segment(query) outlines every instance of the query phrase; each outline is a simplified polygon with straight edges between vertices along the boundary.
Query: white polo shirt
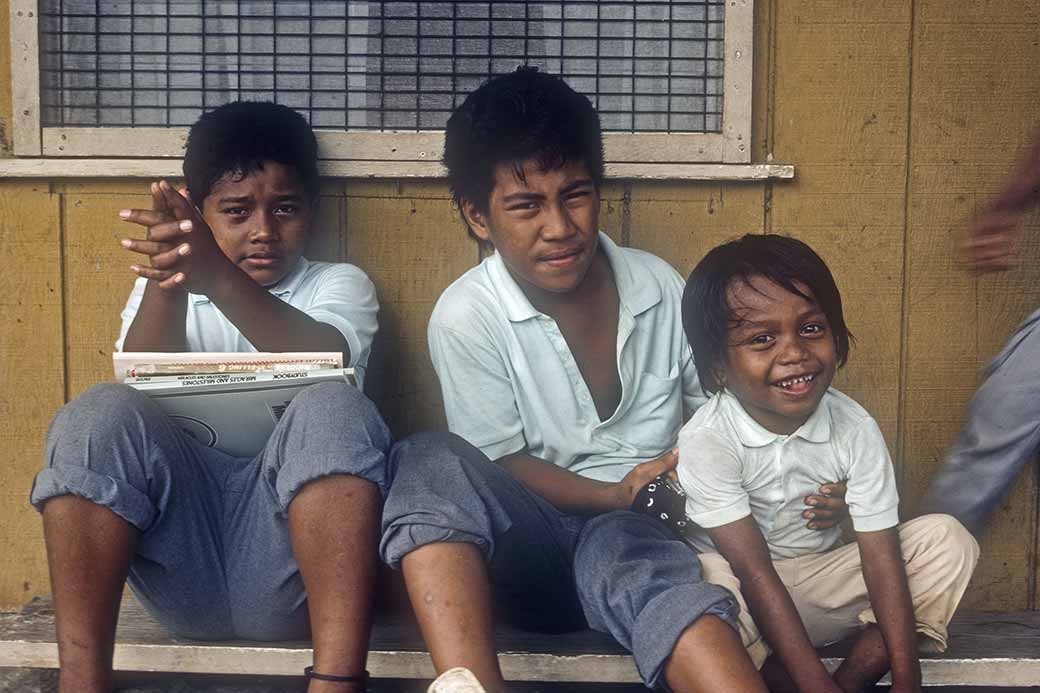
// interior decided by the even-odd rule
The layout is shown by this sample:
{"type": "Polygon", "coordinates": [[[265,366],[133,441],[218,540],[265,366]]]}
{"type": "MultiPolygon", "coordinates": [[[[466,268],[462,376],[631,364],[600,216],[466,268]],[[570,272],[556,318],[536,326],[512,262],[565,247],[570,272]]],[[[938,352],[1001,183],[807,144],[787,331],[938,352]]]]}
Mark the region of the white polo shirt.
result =
{"type": "MultiPolygon", "coordinates": [[[[752,515],[762,532],[774,560],[827,551],[841,543],[841,529],[810,530],[801,514],[806,508],[803,498],[818,491],[820,484],[847,480],[846,502],[856,531],[874,531],[898,525],[898,497],[892,463],[882,434],[873,418],[855,401],[831,387],[825,394],[816,410],[800,428],[789,436],[772,433],[757,423],[732,394],[724,391],[715,394],[691,419],[679,434],[679,478],[688,495],[687,516],[703,528],[713,528],[752,515]]],[[[715,551],[706,531],[699,532],[692,542],[701,551],[715,551]]]]}
{"type": "Polygon", "coordinates": [[[588,477],[609,481],[619,481],[634,465],[657,457],[673,447],[684,418],[684,405],[689,412],[705,401],[681,324],[682,277],[662,259],[642,251],[618,247],[602,232],[598,239],[611,266],[620,297],[617,363],[623,391],[618,408],[608,420],[601,422],[590,393],[567,343],[554,320],[536,310],[508,271],[500,255],[496,253],[460,277],[440,296],[429,323],[428,336],[433,364],[440,381],[449,428],[479,448],[492,460],[521,450],[588,477]]]}
{"type": "MultiPolygon", "coordinates": [[[[268,288],[272,294],[320,322],[332,325],[343,335],[350,349],[351,366],[355,367],[359,388],[363,385],[364,375],[370,353],[372,340],[377,330],[378,303],[374,284],[360,268],[346,263],[311,262],[302,257],[296,267],[277,284],[268,288]]],[[[186,331],[188,350],[194,352],[253,352],[258,351],[205,295],[189,293],[186,318],[186,331]]],[[[120,352],[127,333],[141,304],[147,280],[138,278],[121,314],[122,324],[116,348],[120,352]]]]}

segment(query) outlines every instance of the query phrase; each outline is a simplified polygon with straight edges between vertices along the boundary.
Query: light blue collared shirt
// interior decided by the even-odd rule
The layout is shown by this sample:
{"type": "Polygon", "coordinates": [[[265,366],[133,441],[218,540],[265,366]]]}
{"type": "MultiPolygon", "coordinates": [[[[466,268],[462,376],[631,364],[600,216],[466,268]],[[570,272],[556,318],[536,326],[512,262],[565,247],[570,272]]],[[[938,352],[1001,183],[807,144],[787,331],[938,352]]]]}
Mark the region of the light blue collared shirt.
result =
{"type": "Polygon", "coordinates": [[[655,458],[674,447],[685,414],[705,401],[681,323],[682,277],[662,259],[640,250],[619,247],[601,232],[599,240],[613,271],[620,299],[617,362],[622,388],[620,404],[608,420],[601,422],[587,386],[556,321],[536,310],[508,271],[497,252],[450,285],[437,302],[428,329],[432,361],[441,385],[449,428],[479,448],[492,460],[522,450],[584,476],[609,481],[619,481],[634,465],[655,458]]]}
{"type": "MultiPolygon", "coordinates": [[[[294,269],[279,282],[269,288],[269,292],[317,321],[332,325],[343,335],[350,349],[350,366],[354,367],[358,386],[362,387],[373,338],[377,330],[378,303],[374,284],[360,268],[346,263],[311,262],[302,257],[294,269]]],[[[189,293],[186,321],[187,350],[194,352],[254,352],[258,351],[206,296],[189,293]]],[[[121,352],[125,337],[140,307],[147,280],[138,278],[121,314],[122,323],[116,349],[121,352]]]]}

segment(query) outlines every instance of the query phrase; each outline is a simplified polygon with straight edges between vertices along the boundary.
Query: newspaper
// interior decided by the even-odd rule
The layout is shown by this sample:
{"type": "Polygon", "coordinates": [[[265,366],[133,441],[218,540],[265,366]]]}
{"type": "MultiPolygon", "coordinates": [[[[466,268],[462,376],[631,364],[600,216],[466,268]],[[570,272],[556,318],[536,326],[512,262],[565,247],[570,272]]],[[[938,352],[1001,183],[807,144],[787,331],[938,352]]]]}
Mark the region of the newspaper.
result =
{"type": "Polygon", "coordinates": [[[147,394],[184,430],[205,445],[237,457],[253,457],[261,451],[294,396],[305,387],[322,382],[344,382],[355,385],[353,368],[342,368],[342,355],[337,353],[164,353],[126,352],[113,354],[113,364],[117,379],[147,394]]]}

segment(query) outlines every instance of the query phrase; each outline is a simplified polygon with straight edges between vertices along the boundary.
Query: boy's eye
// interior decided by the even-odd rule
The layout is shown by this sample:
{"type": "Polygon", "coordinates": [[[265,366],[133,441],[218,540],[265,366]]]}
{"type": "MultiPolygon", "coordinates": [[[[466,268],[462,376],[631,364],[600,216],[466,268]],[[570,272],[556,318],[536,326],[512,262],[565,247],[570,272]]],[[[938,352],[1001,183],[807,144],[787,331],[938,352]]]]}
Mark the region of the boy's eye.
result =
{"type": "Polygon", "coordinates": [[[803,334],[814,336],[823,334],[826,330],[826,325],[819,323],[809,323],[811,324],[804,325],[801,330],[803,334]]]}
{"type": "Polygon", "coordinates": [[[248,210],[243,207],[230,207],[230,208],[221,209],[221,213],[226,214],[232,216],[241,216],[248,215],[248,210]]]}
{"type": "Polygon", "coordinates": [[[283,204],[275,208],[275,213],[282,215],[291,215],[297,213],[299,210],[299,206],[292,204],[283,204]]]}
{"type": "Polygon", "coordinates": [[[533,201],[529,201],[525,202],[521,202],[515,203],[506,208],[509,211],[529,211],[533,210],[537,208],[537,203],[533,201]]]}
{"type": "Polygon", "coordinates": [[[766,334],[759,334],[750,338],[747,343],[753,346],[761,347],[770,345],[773,341],[772,335],[766,334]]]}

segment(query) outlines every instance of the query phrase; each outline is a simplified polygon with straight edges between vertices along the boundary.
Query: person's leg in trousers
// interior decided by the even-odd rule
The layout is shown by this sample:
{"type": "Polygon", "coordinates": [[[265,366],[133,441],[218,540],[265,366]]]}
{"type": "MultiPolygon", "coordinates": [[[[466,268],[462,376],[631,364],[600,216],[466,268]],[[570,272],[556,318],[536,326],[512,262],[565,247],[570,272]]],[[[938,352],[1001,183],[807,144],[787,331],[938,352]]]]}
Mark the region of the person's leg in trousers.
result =
{"type": "Polygon", "coordinates": [[[62,691],[97,691],[110,690],[114,634],[124,583],[128,580],[141,602],[164,627],[185,638],[231,638],[220,534],[222,473],[237,461],[201,446],[175,426],[149,398],[127,386],[108,384],[92,388],[58,412],[47,435],[47,464],[35,479],[31,500],[42,513],[54,597],[62,691]]]}
{"type": "MultiPolygon", "coordinates": [[[[392,436],[371,401],[350,385],[326,383],[304,389],[293,399],[258,459],[228,480],[227,564],[232,593],[232,617],[238,637],[267,640],[311,637],[314,647],[313,671],[326,675],[361,676],[365,670],[374,599],[380,508],[386,485],[386,464],[392,436]]],[[[308,691],[362,691],[364,682],[330,682],[312,678],[308,691]]]]}
{"type": "Polygon", "coordinates": [[[1005,497],[1023,467],[1036,460],[1040,446],[1040,310],[1023,324],[990,366],[987,377],[970,401],[965,425],[932,482],[921,505],[921,514],[940,513],[952,515],[974,534],[982,532],[991,514],[1005,497]]]}
{"type": "Polygon", "coordinates": [[[736,630],[737,602],[728,590],[704,581],[695,552],[654,518],[626,511],[615,511],[590,519],[582,530],[575,556],[575,576],[586,616],[592,628],[609,633],[633,653],[639,671],[648,688],[668,687],[677,691],[766,691],[765,687],[736,630]]]}
{"type": "Polygon", "coordinates": [[[425,434],[407,439],[394,448],[391,467],[393,481],[384,510],[381,552],[388,565],[402,568],[411,600],[438,673],[460,665],[471,670],[490,693],[498,693],[505,689],[493,638],[493,603],[503,604],[507,616],[525,628],[561,631],[585,626],[573,587],[572,555],[581,519],[562,515],[550,504],[528,490],[461,438],[448,434],[425,434]]]}

